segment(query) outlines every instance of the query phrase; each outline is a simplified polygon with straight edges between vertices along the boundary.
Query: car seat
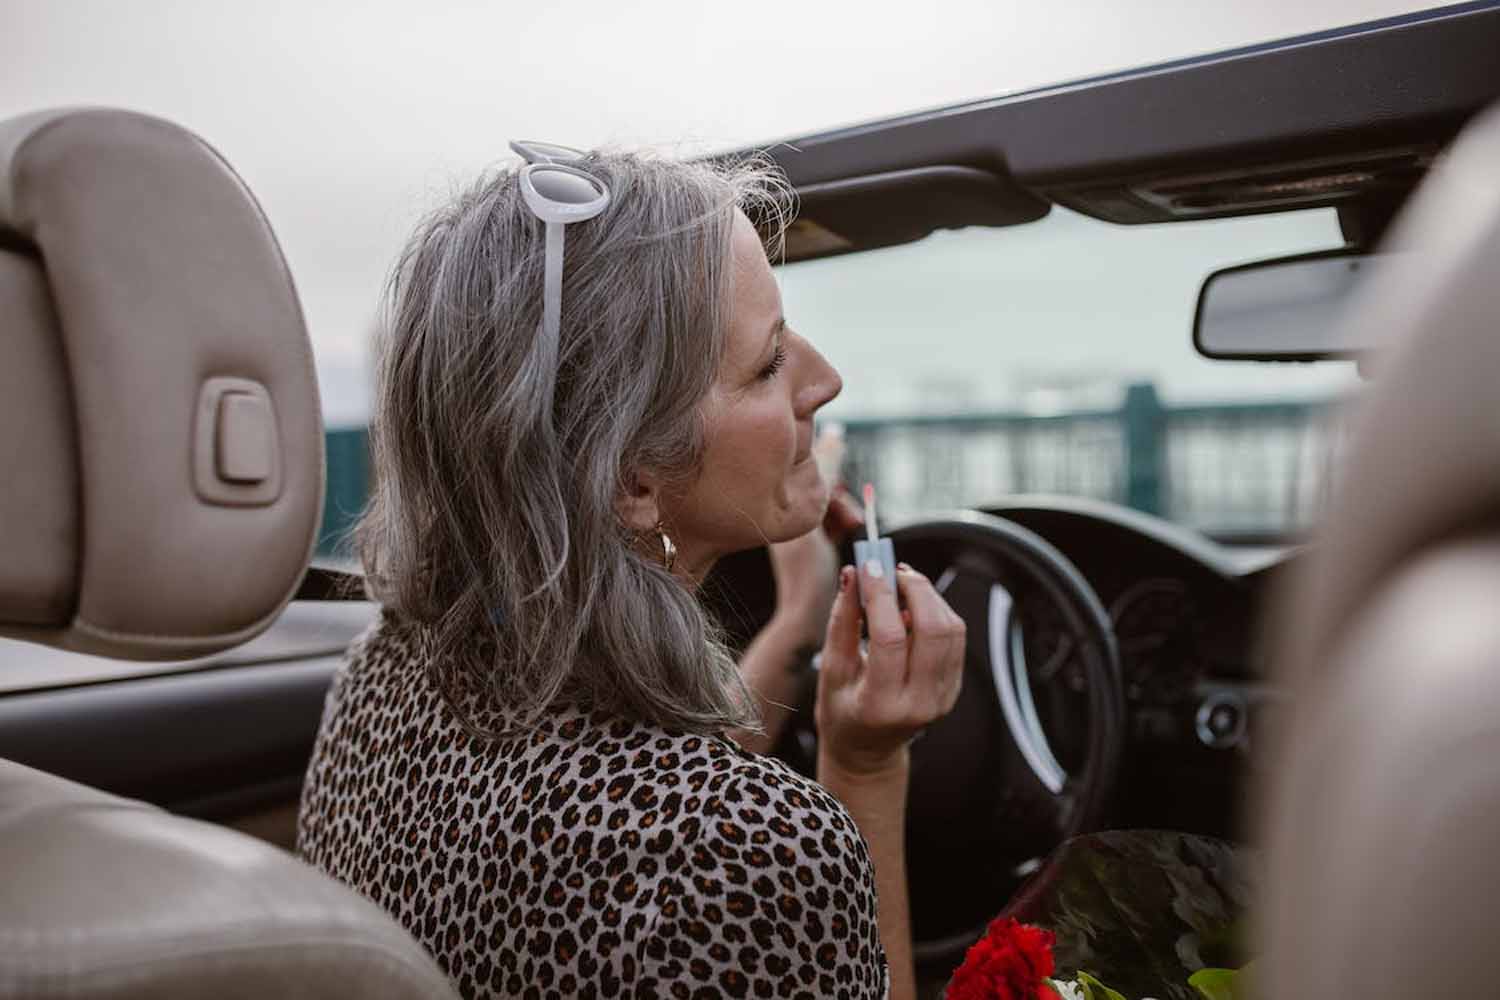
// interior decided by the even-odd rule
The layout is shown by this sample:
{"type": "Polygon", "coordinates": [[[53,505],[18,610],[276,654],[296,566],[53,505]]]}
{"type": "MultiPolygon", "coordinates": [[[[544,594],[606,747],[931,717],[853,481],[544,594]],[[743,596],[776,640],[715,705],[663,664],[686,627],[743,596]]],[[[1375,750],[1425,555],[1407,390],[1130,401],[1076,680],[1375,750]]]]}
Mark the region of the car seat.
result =
{"type": "Polygon", "coordinates": [[[1267,884],[1257,923],[1265,952],[1252,981],[1256,995],[1286,1000],[1343,996],[1370,999],[1494,995],[1494,947],[1500,916],[1500,429],[1500,109],[1492,109],[1472,123],[1431,170],[1382,246],[1407,256],[1391,279],[1364,289],[1346,317],[1385,345],[1373,355],[1373,384],[1362,401],[1322,528],[1295,573],[1273,630],[1277,677],[1295,705],[1259,801],[1268,858],[1267,884]]]}
{"type": "MultiPolygon", "coordinates": [[[[85,109],[37,113],[0,123],[0,487],[0,634],[69,649],[137,659],[183,659],[230,647],[263,631],[296,591],[314,544],[323,490],[322,424],[309,344],[295,290],[274,237],[254,198],[224,161],[197,137],[163,120],[117,110],[85,109]]],[[[374,904],[268,843],[0,760],[0,997],[452,997],[446,977],[422,948],[374,904]]]]}

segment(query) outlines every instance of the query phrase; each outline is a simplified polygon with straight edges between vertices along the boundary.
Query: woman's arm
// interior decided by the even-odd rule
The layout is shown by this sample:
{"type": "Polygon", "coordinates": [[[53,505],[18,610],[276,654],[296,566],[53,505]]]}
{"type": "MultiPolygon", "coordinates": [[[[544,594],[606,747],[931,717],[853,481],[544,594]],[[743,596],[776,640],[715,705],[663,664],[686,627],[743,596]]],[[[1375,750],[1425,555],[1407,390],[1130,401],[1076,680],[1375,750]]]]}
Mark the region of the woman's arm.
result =
{"type": "Polygon", "coordinates": [[[880,932],[890,967],[892,1000],[909,1000],[915,996],[904,852],[904,835],[910,741],[925,726],[948,713],[960,693],[965,645],[965,626],[922,575],[902,563],[894,580],[859,569],[863,607],[854,593],[855,571],[843,569],[824,644],[817,705],[820,782],[842,801],[869,845],[876,883],[880,932]],[[861,618],[868,625],[868,652],[860,647],[861,618]],[[907,603],[905,617],[896,604],[896,588],[907,603]]]}

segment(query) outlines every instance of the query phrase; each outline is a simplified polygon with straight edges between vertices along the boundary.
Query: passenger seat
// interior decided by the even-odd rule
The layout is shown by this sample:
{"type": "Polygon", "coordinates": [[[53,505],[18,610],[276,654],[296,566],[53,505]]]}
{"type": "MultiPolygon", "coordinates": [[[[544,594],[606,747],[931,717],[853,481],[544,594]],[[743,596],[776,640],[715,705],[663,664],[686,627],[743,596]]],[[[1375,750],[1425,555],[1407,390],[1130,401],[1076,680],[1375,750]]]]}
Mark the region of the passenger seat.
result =
{"type": "MultiPolygon", "coordinates": [[[[0,122],[0,318],[0,635],[120,658],[181,659],[225,649],[261,633],[288,602],[306,568],[319,522],[323,485],[322,425],[309,343],[294,287],[274,237],[254,198],[224,161],[197,137],[162,120],[118,110],[49,111],[0,122]]],[[[429,998],[456,995],[425,950],[375,905],[268,843],[0,760],[0,997],[429,998]]]]}

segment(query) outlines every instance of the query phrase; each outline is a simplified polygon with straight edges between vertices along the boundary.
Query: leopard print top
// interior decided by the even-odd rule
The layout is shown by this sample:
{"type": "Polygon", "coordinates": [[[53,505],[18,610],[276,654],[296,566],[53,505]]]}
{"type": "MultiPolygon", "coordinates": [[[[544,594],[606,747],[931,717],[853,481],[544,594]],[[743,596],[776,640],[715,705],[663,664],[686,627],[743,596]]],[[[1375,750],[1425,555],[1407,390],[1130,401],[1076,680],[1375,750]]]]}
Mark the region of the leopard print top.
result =
{"type": "Polygon", "coordinates": [[[465,997],[717,997],[880,998],[888,991],[885,958],[878,934],[872,866],[866,844],[842,806],[820,787],[773,759],[746,752],[725,739],[691,735],[577,709],[558,708],[533,734],[497,742],[472,738],[458,724],[423,669],[415,630],[386,614],[352,646],[330,689],[303,791],[297,845],[306,860],[373,899],[423,942],[465,997]]]}

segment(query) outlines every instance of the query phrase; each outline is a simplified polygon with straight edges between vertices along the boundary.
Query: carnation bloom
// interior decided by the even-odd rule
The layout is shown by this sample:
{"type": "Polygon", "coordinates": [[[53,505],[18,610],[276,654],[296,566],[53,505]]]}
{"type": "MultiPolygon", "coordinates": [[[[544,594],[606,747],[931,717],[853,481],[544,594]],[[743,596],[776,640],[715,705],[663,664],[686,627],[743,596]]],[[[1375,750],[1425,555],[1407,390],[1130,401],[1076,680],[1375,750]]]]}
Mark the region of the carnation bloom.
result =
{"type": "Polygon", "coordinates": [[[1057,993],[1047,981],[1054,969],[1052,950],[1055,938],[1051,932],[1019,922],[1011,918],[998,918],[989,925],[984,936],[970,948],[963,963],[949,982],[945,995],[946,1000],[1057,1000],[1057,993]]]}

